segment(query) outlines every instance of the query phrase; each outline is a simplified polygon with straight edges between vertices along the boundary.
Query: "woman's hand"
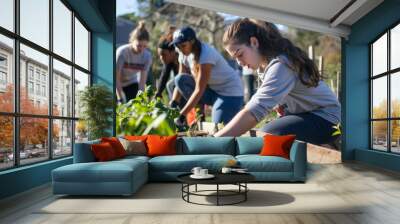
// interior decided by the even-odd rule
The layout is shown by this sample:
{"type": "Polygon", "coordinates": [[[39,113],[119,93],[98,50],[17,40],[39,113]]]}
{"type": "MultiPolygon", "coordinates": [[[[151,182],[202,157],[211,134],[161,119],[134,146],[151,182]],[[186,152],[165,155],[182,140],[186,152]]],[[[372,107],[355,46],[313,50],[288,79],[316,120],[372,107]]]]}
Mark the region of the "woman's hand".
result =
{"type": "Polygon", "coordinates": [[[186,117],[183,115],[179,115],[178,117],[174,119],[174,122],[176,126],[178,129],[178,131],[184,131],[187,127],[186,121],[186,117]]]}
{"type": "Polygon", "coordinates": [[[278,106],[274,108],[277,113],[279,117],[281,117],[285,115],[284,108],[284,106],[282,105],[278,105],[278,106]]]}
{"type": "Polygon", "coordinates": [[[214,134],[215,137],[230,136],[236,137],[241,135],[248,131],[252,128],[257,124],[257,122],[256,118],[252,115],[250,111],[245,108],[244,108],[221,130],[214,134]]]}
{"type": "Polygon", "coordinates": [[[195,88],[192,94],[189,99],[188,99],[186,104],[180,112],[181,114],[186,115],[187,115],[192,108],[195,107],[200,100],[203,95],[206,88],[211,75],[212,64],[201,64],[200,67],[199,75],[195,75],[195,88]]]}

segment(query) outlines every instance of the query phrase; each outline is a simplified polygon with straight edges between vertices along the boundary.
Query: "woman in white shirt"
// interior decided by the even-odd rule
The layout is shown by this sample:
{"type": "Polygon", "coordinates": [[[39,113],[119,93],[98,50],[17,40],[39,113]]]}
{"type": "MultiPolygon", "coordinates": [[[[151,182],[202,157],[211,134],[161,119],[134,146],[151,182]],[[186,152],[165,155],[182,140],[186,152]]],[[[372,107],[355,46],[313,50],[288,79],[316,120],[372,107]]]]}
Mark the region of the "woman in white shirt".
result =
{"type": "Polygon", "coordinates": [[[142,20],[130,35],[129,44],[123,45],[118,48],[116,54],[116,89],[117,97],[120,102],[126,102],[136,97],[138,91],[140,90],[144,91],[148,73],[152,63],[152,57],[151,53],[147,48],[149,40],[149,34],[145,27],[145,24],[142,20]]]}

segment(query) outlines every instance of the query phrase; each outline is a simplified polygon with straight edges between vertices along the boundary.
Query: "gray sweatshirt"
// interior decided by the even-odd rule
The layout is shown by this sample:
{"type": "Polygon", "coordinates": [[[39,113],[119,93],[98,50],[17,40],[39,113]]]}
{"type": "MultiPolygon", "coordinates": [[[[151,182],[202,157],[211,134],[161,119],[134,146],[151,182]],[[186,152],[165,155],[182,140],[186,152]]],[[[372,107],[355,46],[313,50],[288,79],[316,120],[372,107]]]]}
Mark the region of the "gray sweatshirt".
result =
{"type": "Polygon", "coordinates": [[[280,105],[285,108],[285,115],[302,113],[306,112],[310,112],[321,117],[334,124],[340,123],[341,119],[341,106],[336,96],[326,84],[322,81],[320,81],[317,87],[308,87],[302,84],[298,75],[291,67],[291,63],[286,56],[282,55],[272,59],[263,72],[258,71],[259,75],[262,80],[262,83],[258,90],[245,107],[251,112],[258,122],[262,120],[275,106],[280,105]]]}

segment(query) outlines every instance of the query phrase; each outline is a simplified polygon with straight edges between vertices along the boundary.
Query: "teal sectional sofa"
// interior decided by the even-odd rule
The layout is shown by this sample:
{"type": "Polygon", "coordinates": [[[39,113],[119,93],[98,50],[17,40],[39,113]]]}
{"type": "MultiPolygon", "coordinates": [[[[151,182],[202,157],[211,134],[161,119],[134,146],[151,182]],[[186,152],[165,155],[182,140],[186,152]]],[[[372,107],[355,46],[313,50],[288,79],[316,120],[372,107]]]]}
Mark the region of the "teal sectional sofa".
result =
{"type": "Polygon", "coordinates": [[[95,141],[75,144],[74,163],[52,170],[52,185],[54,194],[83,195],[131,195],[147,182],[175,181],[178,175],[189,172],[194,167],[199,166],[208,169],[212,172],[217,172],[231,159],[237,160],[238,164],[243,168],[247,168],[249,172],[255,176],[256,181],[263,182],[305,182],[307,162],[306,149],[306,143],[298,141],[293,143],[290,153],[290,159],[273,156],[258,156],[263,144],[263,137],[221,137],[217,138],[211,137],[185,137],[177,139],[177,155],[152,157],[140,156],[128,156],[121,159],[105,162],[96,162],[89,145],[99,142],[95,141]]]}

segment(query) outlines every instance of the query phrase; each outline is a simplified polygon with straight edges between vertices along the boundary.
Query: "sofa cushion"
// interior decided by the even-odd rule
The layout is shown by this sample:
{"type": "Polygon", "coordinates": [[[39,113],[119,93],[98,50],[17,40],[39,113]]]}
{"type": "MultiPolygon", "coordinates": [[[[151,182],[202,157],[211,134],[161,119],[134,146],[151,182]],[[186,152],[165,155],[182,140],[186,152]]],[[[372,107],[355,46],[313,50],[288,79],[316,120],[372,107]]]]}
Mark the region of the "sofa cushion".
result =
{"type": "Polygon", "coordinates": [[[249,155],[239,155],[235,157],[238,161],[241,168],[247,168],[249,172],[292,172],[293,170],[293,165],[292,161],[289,160],[282,157],[272,156],[249,155]]]}
{"type": "Polygon", "coordinates": [[[96,140],[84,142],[75,143],[74,151],[73,156],[73,162],[75,163],[94,162],[96,161],[96,157],[95,159],[93,152],[91,150],[91,145],[94,144],[98,144],[101,142],[98,138],[98,140],[96,140]]]}
{"type": "Polygon", "coordinates": [[[141,140],[128,140],[123,138],[119,138],[120,141],[124,148],[126,152],[126,155],[135,155],[146,156],[147,154],[147,150],[145,142],[141,140]]]}
{"type": "Polygon", "coordinates": [[[148,156],[152,157],[156,156],[169,155],[175,155],[176,153],[176,143],[177,135],[169,136],[149,135],[146,140],[148,149],[148,156]]]}
{"type": "Polygon", "coordinates": [[[131,156],[126,156],[126,157],[115,160],[112,162],[128,162],[128,163],[135,160],[146,162],[151,158],[146,156],[133,155],[129,155],[131,156]]]}
{"type": "Polygon", "coordinates": [[[93,144],[91,145],[91,149],[96,159],[96,161],[100,161],[101,162],[113,160],[118,158],[118,157],[115,153],[115,151],[110,143],[106,142],[104,142],[97,144],[93,144]]]}
{"type": "Polygon", "coordinates": [[[107,142],[111,144],[117,158],[121,158],[126,156],[126,152],[123,146],[117,137],[105,137],[101,138],[102,143],[103,142],[107,142]]]}
{"type": "Polygon", "coordinates": [[[265,156],[278,156],[283,157],[287,159],[290,159],[290,149],[296,137],[296,135],[277,135],[267,134],[263,137],[264,143],[263,147],[260,153],[260,155],[265,156]]]}
{"type": "Polygon", "coordinates": [[[235,151],[235,145],[233,137],[217,137],[219,138],[211,137],[183,137],[179,142],[180,146],[178,146],[178,150],[177,154],[193,155],[208,154],[219,154],[234,155],[235,151]]]}
{"type": "Polygon", "coordinates": [[[261,137],[237,137],[236,140],[237,144],[236,149],[236,155],[251,154],[258,154],[260,153],[263,146],[263,138],[261,137]]]}
{"type": "Polygon", "coordinates": [[[72,164],[60,167],[52,171],[53,177],[53,181],[64,182],[128,182],[132,181],[132,176],[134,172],[142,172],[141,170],[148,170],[142,167],[147,166],[146,162],[140,160],[134,159],[129,160],[131,161],[123,160],[118,160],[106,162],[84,163],[80,163],[72,164]]]}
{"type": "Polygon", "coordinates": [[[236,159],[230,155],[220,155],[210,154],[208,155],[186,155],[164,156],[154,157],[149,160],[149,170],[153,172],[156,171],[171,172],[169,171],[180,172],[191,172],[192,167],[202,167],[208,169],[213,172],[219,171],[227,162],[227,161],[231,159],[236,159]]]}

